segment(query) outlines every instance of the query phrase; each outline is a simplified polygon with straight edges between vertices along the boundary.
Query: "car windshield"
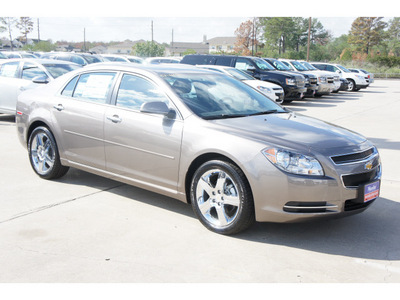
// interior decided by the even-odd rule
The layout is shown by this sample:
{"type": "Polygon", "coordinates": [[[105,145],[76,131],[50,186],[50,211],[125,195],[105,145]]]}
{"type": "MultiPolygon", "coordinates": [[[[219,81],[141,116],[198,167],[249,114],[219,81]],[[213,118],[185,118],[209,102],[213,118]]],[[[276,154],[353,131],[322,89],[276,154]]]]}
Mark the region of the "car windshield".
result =
{"type": "Polygon", "coordinates": [[[256,64],[259,69],[264,70],[275,70],[275,68],[268,63],[262,59],[258,58],[253,58],[254,63],[256,64]]]}
{"type": "Polygon", "coordinates": [[[160,76],[169,83],[174,91],[193,112],[200,117],[208,120],[241,117],[246,117],[252,115],[275,113],[287,113],[284,109],[265,96],[244,83],[226,75],[214,73],[180,73],[176,74],[161,74],[160,76]]]}
{"type": "Polygon", "coordinates": [[[89,64],[101,62],[101,60],[95,56],[91,55],[83,55],[83,56],[87,61],[89,64]]]}
{"type": "Polygon", "coordinates": [[[350,71],[344,67],[340,65],[336,65],[336,66],[346,73],[351,73],[351,71],[350,71]]]}
{"type": "Polygon", "coordinates": [[[270,61],[274,67],[278,70],[283,71],[290,71],[290,69],[284,64],[278,60],[272,60],[270,61]]]}
{"type": "Polygon", "coordinates": [[[307,71],[308,69],[299,62],[295,61],[292,61],[293,66],[299,71],[307,71]]]}
{"type": "Polygon", "coordinates": [[[254,80],[255,78],[248,74],[240,70],[234,68],[230,68],[225,70],[235,78],[239,80],[254,80]]]}
{"type": "Polygon", "coordinates": [[[303,66],[307,68],[309,70],[319,70],[310,64],[311,63],[306,62],[301,62],[303,66]]]}
{"type": "Polygon", "coordinates": [[[75,70],[82,67],[80,65],[70,64],[64,64],[52,63],[50,64],[45,64],[43,65],[53,78],[56,78],[71,71],[75,70]]]}

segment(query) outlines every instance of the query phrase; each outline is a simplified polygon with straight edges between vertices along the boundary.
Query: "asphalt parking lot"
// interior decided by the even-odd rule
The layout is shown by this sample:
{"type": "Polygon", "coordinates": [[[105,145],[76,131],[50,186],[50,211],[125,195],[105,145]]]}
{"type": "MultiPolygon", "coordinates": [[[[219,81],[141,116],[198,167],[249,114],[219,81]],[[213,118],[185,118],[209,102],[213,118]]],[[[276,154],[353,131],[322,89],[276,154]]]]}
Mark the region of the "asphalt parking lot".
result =
{"type": "Polygon", "coordinates": [[[14,116],[0,115],[0,208],[0,282],[7,283],[77,282],[192,283],[278,283],[331,283],[400,282],[400,156],[400,81],[388,80],[376,80],[368,89],[357,92],[345,92],[308,100],[294,102],[286,106],[293,111],[322,119],[358,132],[372,140],[379,149],[383,166],[383,175],[380,198],[367,210],[361,214],[342,219],[296,224],[257,223],[247,231],[235,236],[223,236],[208,231],[195,217],[190,206],[173,199],[73,169],[65,177],[55,181],[41,180],[31,169],[26,151],[17,140],[14,116]]]}

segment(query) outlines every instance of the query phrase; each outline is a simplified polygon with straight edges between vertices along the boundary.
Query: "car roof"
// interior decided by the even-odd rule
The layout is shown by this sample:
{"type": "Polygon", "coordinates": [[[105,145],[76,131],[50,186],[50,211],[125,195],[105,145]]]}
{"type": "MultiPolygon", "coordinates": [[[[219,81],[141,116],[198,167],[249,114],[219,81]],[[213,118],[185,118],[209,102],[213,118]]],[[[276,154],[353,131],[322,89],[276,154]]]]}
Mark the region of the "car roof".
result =
{"type": "Polygon", "coordinates": [[[19,62],[21,61],[34,63],[41,64],[68,64],[79,65],[77,64],[72,62],[59,60],[50,59],[32,58],[13,58],[15,59],[10,59],[2,60],[1,63],[12,62],[19,62]]]}
{"type": "Polygon", "coordinates": [[[103,62],[101,63],[92,64],[85,66],[83,70],[113,70],[128,71],[126,72],[133,71],[147,71],[153,73],[167,73],[182,72],[199,73],[203,72],[204,73],[210,72],[209,70],[197,68],[196,66],[181,64],[163,64],[151,65],[133,64],[126,62],[103,62]]]}

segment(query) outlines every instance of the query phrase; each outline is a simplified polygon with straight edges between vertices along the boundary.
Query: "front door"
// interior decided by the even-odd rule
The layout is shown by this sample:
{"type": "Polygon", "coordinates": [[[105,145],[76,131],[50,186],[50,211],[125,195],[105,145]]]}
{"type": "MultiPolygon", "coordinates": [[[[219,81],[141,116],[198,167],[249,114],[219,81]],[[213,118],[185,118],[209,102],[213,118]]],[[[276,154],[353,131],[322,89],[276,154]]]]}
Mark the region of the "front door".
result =
{"type": "Polygon", "coordinates": [[[107,170],[142,185],[151,186],[175,192],[177,185],[183,123],[179,117],[172,119],[159,115],[144,113],[140,112],[140,108],[143,103],[151,101],[162,101],[170,105],[169,98],[159,89],[157,85],[143,77],[131,74],[123,74],[116,98],[116,105],[108,107],[105,114],[104,128],[106,164],[107,170]]]}

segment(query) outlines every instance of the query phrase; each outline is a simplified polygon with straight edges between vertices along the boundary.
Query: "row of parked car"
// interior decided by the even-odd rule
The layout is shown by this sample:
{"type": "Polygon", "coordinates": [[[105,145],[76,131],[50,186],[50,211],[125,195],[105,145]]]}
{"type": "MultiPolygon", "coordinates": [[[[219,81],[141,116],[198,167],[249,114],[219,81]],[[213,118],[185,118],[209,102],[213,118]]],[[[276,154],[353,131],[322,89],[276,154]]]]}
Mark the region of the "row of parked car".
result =
{"type": "Polygon", "coordinates": [[[177,63],[179,63],[182,57],[157,57],[143,58],[135,56],[130,55],[110,54],[96,54],[86,53],[64,52],[33,52],[17,51],[9,52],[5,51],[0,53],[0,59],[27,58],[32,58],[53,59],[73,62],[82,66],[85,66],[89,64],[100,62],[127,62],[143,64],[177,63]]]}
{"type": "Polygon", "coordinates": [[[334,64],[317,62],[311,62],[282,59],[250,57],[210,55],[187,55],[181,61],[181,63],[195,65],[222,66],[238,69],[261,81],[266,82],[271,84],[270,88],[275,92],[275,100],[279,102],[289,103],[293,101],[309,97],[319,97],[341,91],[356,91],[367,88],[374,76],[363,70],[350,70],[338,64],[334,64]]]}
{"type": "Polygon", "coordinates": [[[95,63],[106,62],[123,62],[139,64],[156,64],[167,63],[195,65],[200,68],[204,68],[223,73],[242,81],[257,89],[278,103],[285,104],[293,101],[311,97],[317,97],[348,90],[357,91],[367,87],[373,80],[373,75],[363,70],[353,69],[349,70],[338,64],[333,64],[316,62],[312,63],[301,61],[282,59],[219,55],[187,55],[182,58],[168,57],[156,57],[144,59],[135,56],[106,54],[102,55],[95,55],[87,53],[73,53],[57,52],[39,53],[17,52],[0,52],[3,56],[8,55],[8,59],[0,59],[0,113],[15,113],[15,104],[18,96],[21,91],[35,87],[40,84],[44,84],[72,70],[95,63]]]}

